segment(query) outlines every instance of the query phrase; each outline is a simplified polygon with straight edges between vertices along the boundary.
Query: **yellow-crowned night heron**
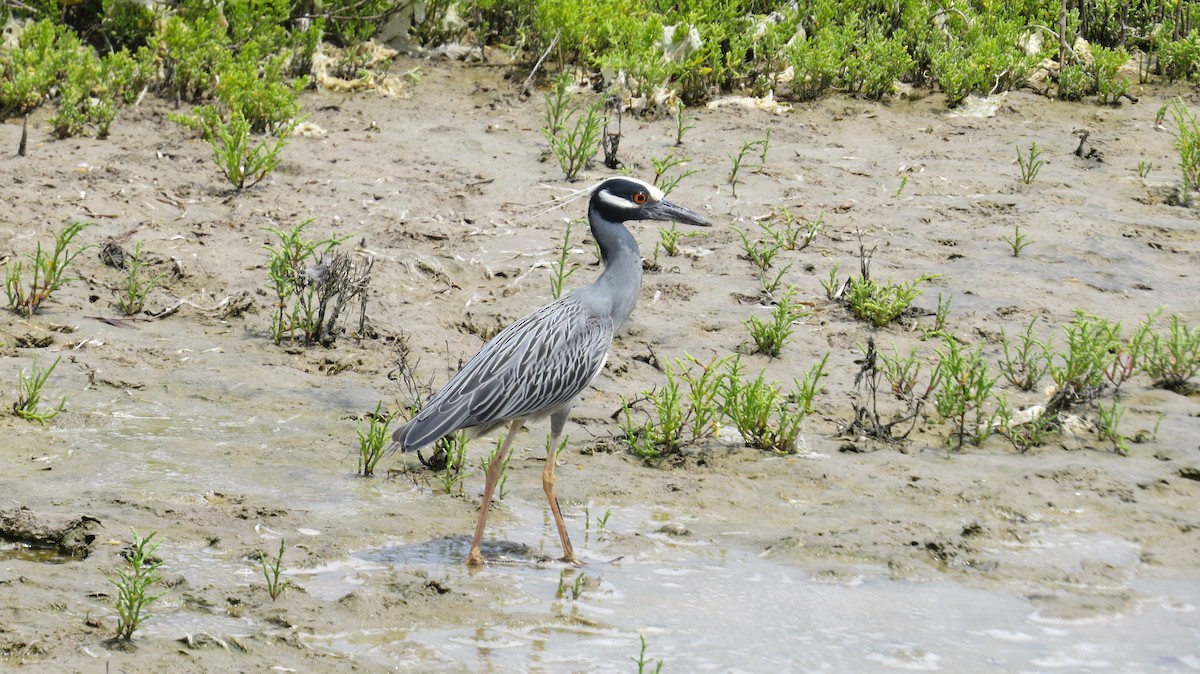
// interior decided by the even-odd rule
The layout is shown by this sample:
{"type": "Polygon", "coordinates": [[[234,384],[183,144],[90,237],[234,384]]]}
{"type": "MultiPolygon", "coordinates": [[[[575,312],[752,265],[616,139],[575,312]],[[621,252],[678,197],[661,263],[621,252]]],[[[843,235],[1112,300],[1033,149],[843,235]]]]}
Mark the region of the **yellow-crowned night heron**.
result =
{"type": "Polygon", "coordinates": [[[603,181],[591,191],[588,214],[591,232],[599,248],[605,269],[593,284],[576,289],[508,326],[487,343],[410,421],[394,433],[393,440],[402,451],[413,451],[460,429],[472,428],[479,436],[509,423],[508,433],[487,472],[481,507],[466,564],[484,564],[481,543],[493,491],[514,438],[524,422],[550,416],[551,436],[542,482],[560,537],[566,562],[579,564],[566,531],[554,490],[556,448],[573,404],[603,367],[613,337],[630,315],[640,294],[642,265],[638,243],[622,223],[634,220],[666,220],[695,225],[708,225],[703,216],[666,200],[662,191],[644,181],[615,176],[603,181]]]}

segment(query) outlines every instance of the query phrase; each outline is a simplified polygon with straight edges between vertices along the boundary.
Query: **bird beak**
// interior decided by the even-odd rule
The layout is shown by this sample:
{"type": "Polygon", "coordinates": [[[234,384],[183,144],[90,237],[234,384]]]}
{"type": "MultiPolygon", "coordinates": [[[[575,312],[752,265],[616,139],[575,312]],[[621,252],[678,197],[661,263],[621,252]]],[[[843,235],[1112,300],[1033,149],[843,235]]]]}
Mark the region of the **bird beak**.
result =
{"type": "Polygon", "coordinates": [[[646,208],[648,219],[672,221],[698,226],[709,226],[710,224],[704,217],[694,211],[678,205],[664,199],[646,208]]]}

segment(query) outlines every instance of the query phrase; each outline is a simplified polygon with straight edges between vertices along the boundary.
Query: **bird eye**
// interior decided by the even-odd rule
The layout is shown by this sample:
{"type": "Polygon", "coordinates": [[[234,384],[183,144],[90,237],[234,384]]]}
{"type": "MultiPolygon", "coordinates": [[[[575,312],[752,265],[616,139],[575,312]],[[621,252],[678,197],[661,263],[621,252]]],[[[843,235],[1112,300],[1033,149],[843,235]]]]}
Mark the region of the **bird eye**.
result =
{"type": "Polygon", "coordinates": [[[647,203],[649,197],[645,191],[634,193],[633,199],[634,203],[639,205],[643,205],[647,203]]]}

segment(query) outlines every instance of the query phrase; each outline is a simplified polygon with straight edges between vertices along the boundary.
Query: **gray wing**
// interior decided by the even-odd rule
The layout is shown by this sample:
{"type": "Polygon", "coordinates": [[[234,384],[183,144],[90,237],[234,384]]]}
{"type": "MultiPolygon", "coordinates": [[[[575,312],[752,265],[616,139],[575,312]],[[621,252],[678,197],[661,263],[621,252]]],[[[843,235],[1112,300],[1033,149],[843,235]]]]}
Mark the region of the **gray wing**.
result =
{"type": "Polygon", "coordinates": [[[611,319],[592,317],[579,301],[569,295],[526,316],[504,329],[489,342],[431,399],[420,413],[392,436],[405,452],[414,450],[459,429],[490,425],[551,411],[571,401],[587,387],[603,365],[613,336],[614,328],[611,319]]]}

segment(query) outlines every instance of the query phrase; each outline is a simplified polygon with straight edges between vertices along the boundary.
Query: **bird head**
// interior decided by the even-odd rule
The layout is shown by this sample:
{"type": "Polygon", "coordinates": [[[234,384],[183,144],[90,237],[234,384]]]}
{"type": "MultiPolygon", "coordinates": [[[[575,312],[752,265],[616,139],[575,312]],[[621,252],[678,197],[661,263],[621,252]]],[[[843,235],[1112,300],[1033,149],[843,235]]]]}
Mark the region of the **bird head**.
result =
{"type": "Polygon", "coordinates": [[[662,190],[644,181],[627,177],[612,177],[601,182],[592,189],[589,205],[589,209],[596,212],[600,217],[611,222],[622,222],[636,220],[654,220],[673,221],[692,225],[705,226],[709,225],[708,221],[698,213],[666,200],[662,190]]]}

